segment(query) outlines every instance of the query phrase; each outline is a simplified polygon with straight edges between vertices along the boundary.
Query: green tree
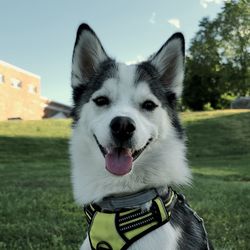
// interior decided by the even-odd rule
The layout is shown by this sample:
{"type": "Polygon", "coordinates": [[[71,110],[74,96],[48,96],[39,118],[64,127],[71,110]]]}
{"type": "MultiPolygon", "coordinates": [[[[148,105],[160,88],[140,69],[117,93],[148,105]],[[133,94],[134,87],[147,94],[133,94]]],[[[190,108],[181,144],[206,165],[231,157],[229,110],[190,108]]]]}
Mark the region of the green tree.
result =
{"type": "Polygon", "coordinates": [[[202,110],[207,103],[213,108],[223,108],[229,104],[225,100],[229,95],[234,96],[243,96],[250,93],[250,77],[249,73],[250,69],[250,7],[249,2],[242,0],[226,2],[222,10],[213,21],[207,18],[203,18],[199,26],[199,30],[196,34],[191,43],[186,63],[186,72],[185,85],[183,99],[183,104],[194,110],[202,110]]]}

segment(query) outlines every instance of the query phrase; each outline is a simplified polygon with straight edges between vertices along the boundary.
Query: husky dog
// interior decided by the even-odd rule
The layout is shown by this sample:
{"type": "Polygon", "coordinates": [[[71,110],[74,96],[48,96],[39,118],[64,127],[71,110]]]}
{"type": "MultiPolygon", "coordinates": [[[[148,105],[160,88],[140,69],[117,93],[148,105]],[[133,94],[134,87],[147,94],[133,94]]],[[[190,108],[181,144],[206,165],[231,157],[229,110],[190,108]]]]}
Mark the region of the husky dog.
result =
{"type": "MultiPolygon", "coordinates": [[[[189,184],[191,176],[186,159],[185,139],[176,109],[176,100],[182,94],[184,71],[184,36],[180,33],[176,33],[170,37],[157,53],[153,54],[148,60],[134,65],[127,65],[117,62],[108,56],[95,33],[87,24],[82,24],[78,29],[72,59],[72,82],[74,106],[73,111],[73,132],[70,144],[70,150],[72,166],[72,177],[73,191],[75,199],[81,206],[102,201],[104,197],[134,194],[142,190],[156,189],[165,192],[171,186],[189,184]]],[[[127,248],[131,250],[141,249],[145,250],[190,249],[209,249],[204,226],[185,203],[177,202],[172,209],[170,221],[135,241],[127,248]]],[[[84,250],[95,249],[90,243],[89,234],[80,249],[84,250]]],[[[150,201],[140,206],[146,207],[150,206],[150,201]]],[[[101,247],[96,249],[112,249],[101,247]]]]}

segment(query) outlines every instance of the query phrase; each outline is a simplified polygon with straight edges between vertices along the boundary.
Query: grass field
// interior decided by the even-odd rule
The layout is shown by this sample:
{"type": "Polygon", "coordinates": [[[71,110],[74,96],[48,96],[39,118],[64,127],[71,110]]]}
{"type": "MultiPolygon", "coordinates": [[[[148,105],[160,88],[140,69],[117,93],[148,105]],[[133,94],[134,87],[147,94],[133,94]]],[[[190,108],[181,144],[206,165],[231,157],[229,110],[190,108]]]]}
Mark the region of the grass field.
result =
{"type": "MultiPolygon", "coordinates": [[[[33,249],[37,250],[44,249],[62,250],[67,249],[78,249],[84,237],[85,225],[82,209],[74,205],[71,191],[68,152],[68,138],[70,134],[70,120],[45,120],[43,121],[22,121],[0,122],[0,249],[33,249]]],[[[250,127],[250,112],[236,111],[217,111],[215,112],[187,113],[182,115],[188,138],[188,157],[194,174],[193,185],[185,189],[185,194],[193,208],[205,219],[208,232],[216,249],[250,249],[250,127]]]]}

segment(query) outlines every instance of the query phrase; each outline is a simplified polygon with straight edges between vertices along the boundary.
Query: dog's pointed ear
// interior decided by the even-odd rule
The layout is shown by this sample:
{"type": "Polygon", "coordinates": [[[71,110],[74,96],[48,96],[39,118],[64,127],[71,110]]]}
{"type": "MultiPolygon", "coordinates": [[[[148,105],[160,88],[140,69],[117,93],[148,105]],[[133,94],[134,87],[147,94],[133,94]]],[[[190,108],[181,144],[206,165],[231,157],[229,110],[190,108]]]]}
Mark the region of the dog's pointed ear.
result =
{"type": "Polygon", "coordinates": [[[149,60],[156,68],[160,75],[161,82],[166,85],[166,87],[176,94],[177,98],[181,95],[183,86],[184,70],[185,48],[185,44],[184,37],[182,33],[174,33],[167,41],[156,54],[152,56],[149,60]]]}
{"type": "Polygon", "coordinates": [[[72,87],[76,87],[82,84],[83,85],[87,84],[90,79],[95,73],[101,63],[108,59],[108,57],[105,51],[102,46],[100,41],[94,31],[86,24],[81,24],[78,29],[77,32],[75,44],[73,52],[72,63],[72,75],[71,79],[72,87]]]}

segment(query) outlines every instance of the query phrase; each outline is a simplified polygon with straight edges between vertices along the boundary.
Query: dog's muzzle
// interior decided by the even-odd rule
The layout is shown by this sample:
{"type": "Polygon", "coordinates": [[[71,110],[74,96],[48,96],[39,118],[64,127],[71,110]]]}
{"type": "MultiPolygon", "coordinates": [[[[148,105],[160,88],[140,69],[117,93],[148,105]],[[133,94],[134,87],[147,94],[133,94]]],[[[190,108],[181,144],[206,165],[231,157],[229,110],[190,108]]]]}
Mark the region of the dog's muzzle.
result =
{"type": "Polygon", "coordinates": [[[138,158],[147,147],[153,139],[151,137],[146,144],[141,148],[137,150],[130,148],[129,148],[118,146],[106,148],[100,144],[96,136],[94,135],[95,140],[97,144],[105,159],[105,166],[108,171],[113,174],[118,176],[122,176],[128,174],[132,169],[133,162],[138,158]]]}

